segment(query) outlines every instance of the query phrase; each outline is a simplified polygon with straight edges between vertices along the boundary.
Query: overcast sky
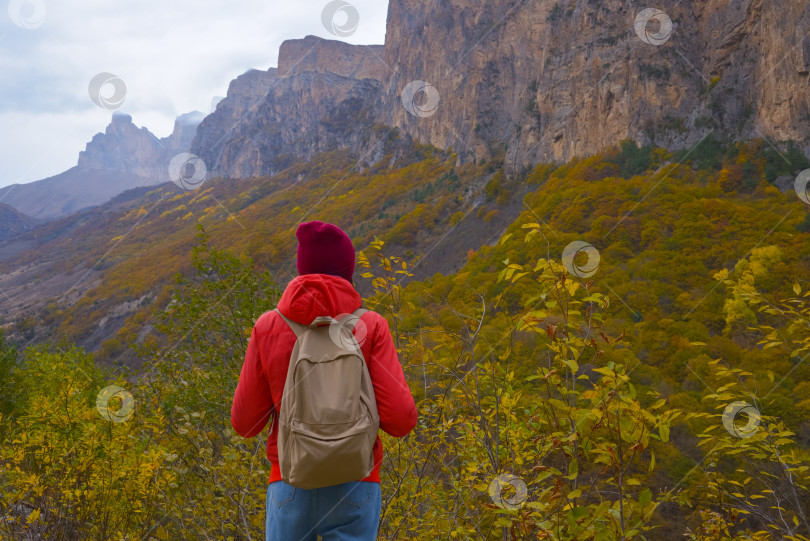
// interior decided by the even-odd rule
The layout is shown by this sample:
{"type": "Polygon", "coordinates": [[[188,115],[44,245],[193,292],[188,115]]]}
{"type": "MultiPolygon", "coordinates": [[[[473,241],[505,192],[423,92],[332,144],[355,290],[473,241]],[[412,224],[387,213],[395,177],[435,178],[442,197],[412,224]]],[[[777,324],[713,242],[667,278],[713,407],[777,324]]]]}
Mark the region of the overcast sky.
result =
{"type": "MultiPolygon", "coordinates": [[[[384,43],[387,0],[346,0],[360,17],[356,30],[346,37],[337,37],[326,29],[321,17],[328,0],[303,0],[299,2],[276,2],[253,0],[70,0],[2,0],[8,8],[0,13],[0,186],[35,181],[61,172],[75,165],[79,154],[94,134],[104,130],[114,111],[97,106],[89,97],[88,86],[93,77],[104,72],[116,75],[126,84],[126,100],[116,112],[132,114],[135,125],[144,126],[160,138],[171,134],[175,116],[194,110],[209,113],[214,96],[224,96],[230,81],[250,68],[265,69],[277,65],[278,48],[283,40],[313,35],[360,44],[384,43]]],[[[349,21],[350,10],[337,10],[334,20],[339,29],[349,21]]],[[[108,97],[114,88],[108,86],[103,91],[108,97]]]]}

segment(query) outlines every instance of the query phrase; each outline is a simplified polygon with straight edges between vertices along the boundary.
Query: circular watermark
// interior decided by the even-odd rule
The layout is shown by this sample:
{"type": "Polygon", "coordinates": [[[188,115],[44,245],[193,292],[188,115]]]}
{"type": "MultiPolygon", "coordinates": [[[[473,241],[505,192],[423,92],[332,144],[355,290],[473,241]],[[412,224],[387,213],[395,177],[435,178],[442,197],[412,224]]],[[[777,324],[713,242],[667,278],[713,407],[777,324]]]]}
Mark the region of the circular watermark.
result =
{"type": "Polygon", "coordinates": [[[339,37],[348,37],[358,29],[360,18],[358,10],[351,4],[343,0],[333,0],[324,7],[322,14],[322,22],[325,29],[332,34],[339,37]]]}
{"type": "Polygon", "coordinates": [[[47,9],[43,0],[10,0],[8,8],[8,12],[11,19],[14,24],[21,28],[31,30],[38,28],[44,23],[47,13],[47,9]]]}
{"type": "Polygon", "coordinates": [[[600,264],[600,256],[599,252],[595,247],[584,241],[574,241],[567,245],[563,251],[562,258],[562,262],[568,273],[579,278],[591,278],[597,271],[600,264]],[[582,265],[576,264],[575,259],[580,254],[585,254],[588,260],[582,265]]]}
{"type": "Polygon", "coordinates": [[[207,178],[207,168],[203,160],[194,154],[188,153],[179,153],[171,161],[169,165],[169,176],[172,181],[180,187],[190,191],[195,190],[202,186],[207,178]]]}
{"type": "Polygon", "coordinates": [[[440,100],[440,96],[438,91],[432,84],[419,80],[409,82],[402,92],[401,99],[403,105],[408,112],[412,115],[422,118],[430,117],[436,113],[440,100]],[[424,93],[424,97],[419,96],[424,93]]]}
{"type": "Polygon", "coordinates": [[[98,74],[91,79],[88,88],[88,92],[91,99],[96,105],[104,109],[113,110],[117,109],[123,105],[126,97],[127,89],[126,85],[122,79],[114,74],[104,72],[98,74]]]}
{"type": "Polygon", "coordinates": [[[761,418],[760,413],[755,406],[743,401],[736,401],[729,404],[725,409],[722,415],[722,422],[726,430],[732,435],[739,438],[751,438],[757,431],[761,422],[761,418]],[[736,422],[737,418],[740,414],[747,415],[747,420],[746,424],[741,426],[736,422]]]}
{"type": "Polygon", "coordinates": [[[134,398],[127,390],[115,385],[104,387],[97,396],[96,405],[97,409],[103,418],[109,421],[119,423],[125,422],[132,417],[134,410],[134,398]],[[122,401],[118,410],[114,411],[109,408],[109,403],[114,397],[118,397],[122,401]]]}
{"type": "Polygon", "coordinates": [[[510,510],[515,510],[521,507],[526,500],[528,495],[528,491],[526,483],[520,478],[512,474],[505,473],[495,477],[490,483],[488,491],[493,503],[499,507],[510,510]],[[514,488],[514,494],[508,497],[503,494],[503,490],[507,486],[514,488]]]}
{"type": "Polygon", "coordinates": [[[806,204],[810,204],[810,168],[803,171],[796,177],[794,185],[795,190],[799,198],[806,204]]]}
{"type": "Polygon", "coordinates": [[[653,45],[662,45],[667,42],[671,38],[673,31],[673,24],[671,18],[664,12],[655,8],[647,8],[638,13],[635,19],[634,28],[636,33],[640,39],[646,43],[653,45]],[[658,27],[657,30],[653,31],[656,23],[658,27]]]}
{"type": "Polygon", "coordinates": [[[353,335],[358,345],[362,347],[368,335],[368,329],[362,319],[352,314],[339,314],[330,325],[329,331],[330,337],[337,346],[346,349],[353,349],[353,345],[351,326],[353,324],[354,331],[353,335]]]}

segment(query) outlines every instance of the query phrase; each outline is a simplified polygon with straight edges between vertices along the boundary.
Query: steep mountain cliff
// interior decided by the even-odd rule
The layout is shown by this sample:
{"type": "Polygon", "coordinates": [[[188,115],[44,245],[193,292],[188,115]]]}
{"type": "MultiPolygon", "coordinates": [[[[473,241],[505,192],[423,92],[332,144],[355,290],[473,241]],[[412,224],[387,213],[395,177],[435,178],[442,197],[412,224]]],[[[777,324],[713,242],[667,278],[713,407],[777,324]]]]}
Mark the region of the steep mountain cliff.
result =
{"type": "Polygon", "coordinates": [[[479,158],[504,141],[508,146],[511,165],[590,154],[625,138],[672,147],[692,146],[712,130],[734,139],[765,136],[775,140],[795,139],[810,150],[810,102],[795,97],[806,96],[810,45],[802,30],[810,23],[810,4],[802,0],[775,3],[758,0],[664,1],[655,6],[663,12],[638,29],[635,24],[643,11],[621,0],[591,1],[459,1],[391,0],[389,7],[385,62],[393,68],[386,85],[383,123],[400,126],[417,138],[479,158]],[[434,85],[442,99],[435,116],[418,119],[395,105],[403,87],[411,80],[424,80],[434,85]]]}
{"type": "Polygon", "coordinates": [[[177,153],[187,151],[196,132],[196,128],[204,118],[204,114],[196,111],[176,118],[173,134],[160,140],[145,127],[139,128],[134,125],[130,115],[114,114],[111,122],[104,133],[96,135],[79,156],[78,166],[83,169],[99,169],[125,172],[152,180],[156,183],[169,181],[168,164],[177,153]]]}
{"type": "Polygon", "coordinates": [[[85,208],[101,204],[124,191],[137,187],[154,185],[169,181],[168,164],[175,155],[188,150],[197,128],[204,115],[195,111],[176,118],[173,134],[160,140],[147,129],[134,126],[131,115],[114,114],[105,132],[95,135],[80,154],[77,166],[56,176],[26,184],[16,184],[0,189],[0,200],[22,212],[35,218],[52,219],[64,216],[85,208]]]}
{"type": "Polygon", "coordinates": [[[763,137],[774,143],[795,139],[805,153],[810,153],[810,100],[805,88],[810,80],[810,42],[802,32],[810,22],[810,5],[803,0],[787,0],[778,4],[755,0],[666,1],[656,9],[635,8],[620,0],[517,1],[513,0],[390,0],[385,45],[355,45],[310,36],[282,43],[277,68],[249,71],[232,82],[227,96],[210,116],[194,113],[178,118],[173,135],[160,140],[126,115],[115,115],[105,133],[96,135],[79,157],[78,168],[50,179],[44,192],[37,183],[0,189],[0,200],[33,217],[51,218],[101,203],[125,189],[167,181],[170,158],[187,149],[203,158],[210,176],[245,178],[277,173],[297,159],[310,159],[319,152],[348,148],[363,168],[381,160],[381,141],[402,136],[455,151],[462,163],[505,154],[506,171],[515,171],[529,165],[592,154],[623,139],[675,149],[692,147],[707,136],[736,140],[763,137]]]}
{"type": "Polygon", "coordinates": [[[736,140],[762,136],[776,142],[794,139],[810,153],[810,100],[802,99],[810,75],[810,43],[802,31],[810,22],[810,5],[802,0],[769,3],[758,0],[665,1],[651,12],[619,0],[518,1],[512,0],[390,0],[385,47],[353,45],[311,37],[285,42],[280,50],[278,71],[262,74],[264,85],[234,81],[227,101],[253,104],[247,107],[223,107],[203,123],[192,147],[217,174],[230,177],[254,176],[275,171],[290,155],[308,157],[320,150],[348,148],[361,157],[370,152],[372,126],[396,126],[406,135],[441,148],[454,148],[461,161],[479,160],[506,149],[507,168],[591,154],[627,138],[671,148],[691,148],[708,134],[736,140]]]}
{"type": "Polygon", "coordinates": [[[278,68],[265,72],[251,71],[231,82],[227,98],[219,104],[215,112],[204,120],[192,145],[192,152],[200,156],[213,174],[236,178],[248,177],[275,173],[287,166],[292,158],[310,159],[316,152],[348,147],[359,151],[373,149],[376,140],[371,129],[380,114],[382,78],[386,70],[382,55],[382,46],[359,46],[309,36],[303,39],[286,41],[280,48],[278,68]]]}
{"type": "Polygon", "coordinates": [[[156,167],[162,160],[163,148],[162,142],[146,128],[139,128],[134,125],[130,115],[114,114],[111,122],[103,133],[96,134],[90,142],[86,145],[86,149],[79,154],[78,167],[84,169],[98,169],[124,171],[145,178],[153,178],[157,174],[156,167]]]}

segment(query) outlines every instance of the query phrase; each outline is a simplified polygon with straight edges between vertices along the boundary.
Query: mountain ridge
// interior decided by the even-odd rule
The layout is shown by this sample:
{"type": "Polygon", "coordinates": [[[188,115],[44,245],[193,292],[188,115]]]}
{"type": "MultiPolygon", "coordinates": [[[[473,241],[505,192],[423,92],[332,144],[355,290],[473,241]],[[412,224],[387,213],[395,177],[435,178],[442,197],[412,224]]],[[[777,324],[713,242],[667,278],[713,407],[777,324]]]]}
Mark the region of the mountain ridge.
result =
{"type": "Polygon", "coordinates": [[[0,243],[33,228],[38,225],[39,221],[18,211],[13,207],[4,203],[0,202],[0,243]]]}
{"type": "Polygon", "coordinates": [[[171,159],[177,154],[188,150],[196,130],[204,115],[195,111],[177,117],[172,134],[160,140],[145,127],[138,128],[133,122],[131,115],[115,113],[104,132],[96,134],[79,155],[77,165],[60,174],[26,184],[15,184],[0,188],[0,200],[25,214],[38,219],[56,219],[105,202],[127,190],[143,186],[153,186],[170,180],[168,166],[171,159]]]}
{"type": "Polygon", "coordinates": [[[255,113],[240,117],[240,129],[227,133],[220,128],[215,139],[207,133],[219,123],[210,117],[199,129],[193,147],[214,174],[232,178],[270,174],[280,170],[273,165],[279,155],[291,154],[306,159],[316,152],[346,148],[359,155],[368,154],[373,126],[386,125],[413,139],[457,152],[460,163],[490,158],[505,146],[507,168],[511,171],[549,161],[564,162],[576,156],[591,155],[624,139],[676,149],[693,147],[710,133],[733,141],[765,137],[775,144],[795,140],[806,154],[810,153],[810,104],[789,98],[806,85],[810,67],[810,43],[797,34],[791,43],[781,30],[796,21],[810,23],[810,5],[794,0],[776,6],[757,0],[739,2],[664,2],[657,14],[672,30],[660,44],[652,45],[635,23],[644,12],[630,9],[621,0],[517,3],[511,0],[428,2],[424,0],[390,0],[385,45],[355,45],[314,37],[285,41],[280,48],[277,79],[253,96],[255,113]],[[339,137],[323,129],[341,108],[350,112],[344,123],[352,138],[339,137]],[[428,111],[413,111],[429,98],[434,102],[428,111]],[[277,140],[268,145],[254,136],[261,133],[277,140]],[[324,88],[324,81],[343,90],[324,88]],[[300,82],[311,86],[303,93],[300,82]],[[344,79],[326,79],[328,73],[344,79]],[[299,115],[305,107],[311,115],[299,115]],[[310,72],[309,81],[299,79],[310,72]]]}
{"type": "MultiPolygon", "coordinates": [[[[210,177],[247,178],[276,174],[298,159],[309,160],[315,153],[346,149],[359,157],[359,168],[373,166],[380,157],[379,142],[391,134],[456,152],[459,164],[490,159],[505,149],[505,166],[509,175],[542,162],[564,162],[576,156],[591,155],[628,138],[640,144],[676,149],[692,148],[710,134],[731,141],[763,137],[776,146],[794,140],[806,155],[810,152],[810,102],[794,99],[810,78],[810,42],[798,33],[788,36],[781,30],[791,23],[810,23],[810,5],[794,0],[776,6],[759,1],[664,2],[646,24],[661,23],[669,33],[657,41],[650,41],[642,10],[630,9],[620,0],[602,2],[541,0],[528,4],[507,0],[433,3],[422,0],[390,0],[384,45],[358,45],[311,36],[282,42],[276,68],[248,71],[231,81],[227,95],[210,115],[196,115],[196,129],[177,121],[173,135],[160,141],[144,128],[138,133],[129,117],[120,115],[80,153],[79,167],[123,171],[158,183],[167,180],[168,155],[187,150],[203,159],[210,177]]],[[[35,206],[22,207],[5,188],[5,202],[34,217],[53,217],[101,202],[92,197],[40,216],[35,206]]]]}

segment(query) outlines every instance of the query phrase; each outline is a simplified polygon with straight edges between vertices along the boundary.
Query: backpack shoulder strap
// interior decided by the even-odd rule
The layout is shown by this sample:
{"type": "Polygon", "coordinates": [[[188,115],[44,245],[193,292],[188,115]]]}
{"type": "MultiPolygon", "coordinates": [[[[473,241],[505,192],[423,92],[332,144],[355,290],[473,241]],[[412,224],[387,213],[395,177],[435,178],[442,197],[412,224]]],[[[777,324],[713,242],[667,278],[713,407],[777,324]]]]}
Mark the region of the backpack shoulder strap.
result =
{"type": "Polygon", "coordinates": [[[369,312],[369,310],[363,308],[359,308],[349,315],[351,316],[347,324],[347,328],[353,330],[359,320],[365,313],[369,312]]]}
{"type": "Polygon", "coordinates": [[[291,320],[282,313],[277,309],[275,310],[287,324],[295,334],[297,338],[301,336],[307,329],[307,327],[301,324],[291,320]]]}

